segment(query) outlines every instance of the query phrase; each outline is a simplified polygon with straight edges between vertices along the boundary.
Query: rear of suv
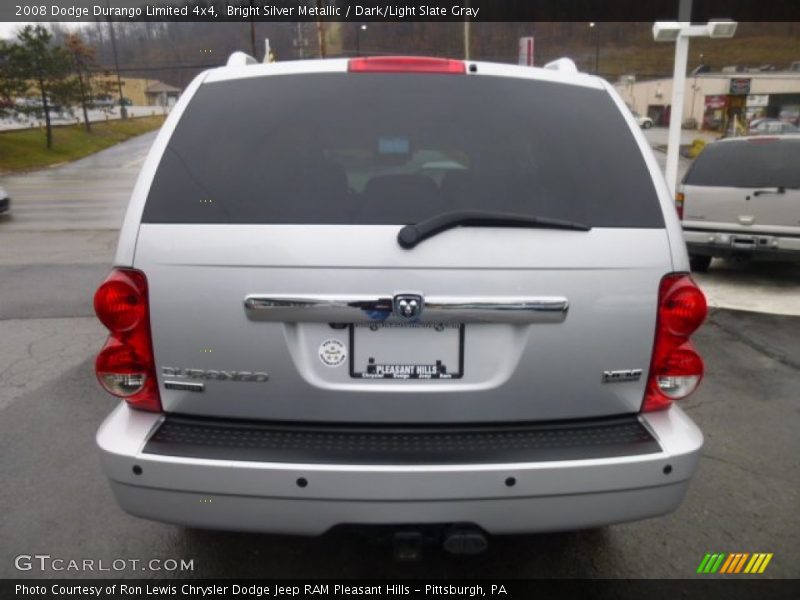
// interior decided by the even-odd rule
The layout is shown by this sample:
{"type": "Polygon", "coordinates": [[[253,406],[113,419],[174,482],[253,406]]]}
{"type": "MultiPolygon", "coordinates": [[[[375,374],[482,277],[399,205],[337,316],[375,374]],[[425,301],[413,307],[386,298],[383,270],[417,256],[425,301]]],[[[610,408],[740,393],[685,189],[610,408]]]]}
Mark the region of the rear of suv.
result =
{"type": "Polygon", "coordinates": [[[581,73],[563,59],[543,69],[441,59],[390,57],[225,66],[199,75],[173,109],[146,159],[123,224],[113,272],[95,294],[95,309],[111,333],[95,364],[102,387],[123,399],[96,434],[104,467],[120,506],[136,516],[197,527],[317,535],[339,524],[470,524],[496,534],[584,528],[666,514],[680,505],[698,460],[703,434],[674,402],[692,393],[703,375],[703,363],[689,340],[706,315],[705,299],[690,277],[679,221],[653,155],[626,106],[605,81],[581,73]]]}
{"type": "Polygon", "coordinates": [[[696,159],[684,177],[677,199],[692,269],[698,271],[707,270],[713,258],[781,260],[800,261],[800,136],[758,136],[724,139],[708,145],[696,159]]]}

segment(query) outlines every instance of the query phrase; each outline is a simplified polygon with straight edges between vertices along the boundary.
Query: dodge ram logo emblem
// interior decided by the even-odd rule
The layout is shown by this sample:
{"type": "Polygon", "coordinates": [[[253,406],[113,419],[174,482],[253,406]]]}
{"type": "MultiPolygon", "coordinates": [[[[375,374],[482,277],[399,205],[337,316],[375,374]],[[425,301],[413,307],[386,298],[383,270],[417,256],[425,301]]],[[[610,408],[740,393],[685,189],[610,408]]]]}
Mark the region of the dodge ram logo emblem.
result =
{"type": "Polygon", "coordinates": [[[423,306],[423,299],[421,295],[409,294],[399,294],[394,297],[393,307],[395,315],[405,320],[411,320],[418,317],[421,314],[423,306]]]}

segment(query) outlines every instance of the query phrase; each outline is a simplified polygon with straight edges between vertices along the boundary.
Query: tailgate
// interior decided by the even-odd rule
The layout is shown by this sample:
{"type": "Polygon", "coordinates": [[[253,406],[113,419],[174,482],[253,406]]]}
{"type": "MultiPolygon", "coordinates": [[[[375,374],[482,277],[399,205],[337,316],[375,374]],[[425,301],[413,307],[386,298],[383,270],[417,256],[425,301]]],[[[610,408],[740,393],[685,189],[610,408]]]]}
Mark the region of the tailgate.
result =
{"type": "Polygon", "coordinates": [[[581,418],[635,412],[641,404],[652,348],[658,283],[671,266],[665,229],[594,229],[589,232],[520,229],[462,228],[445,232],[408,251],[397,246],[397,226],[307,225],[191,225],[141,224],[134,265],[148,276],[153,340],[162,403],[166,412],[252,419],[355,422],[489,422],[581,418]],[[420,312],[407,321],[392,314],[392,301],[404,297],[421,300],[420,312]],[[606,383],[605,371],[619,372],[606,383]]]}
{"type": "Polygon", "coordinates": [[[774,187],[724,187],[684,185],[684,227],[691,228],[735,229],[743,228],[766,232],[776,232],[778,228],[783,231],[793,229],[795,234],[800,234],[800,214],[797,209],[800,205],[800,190],[774,187]]]}

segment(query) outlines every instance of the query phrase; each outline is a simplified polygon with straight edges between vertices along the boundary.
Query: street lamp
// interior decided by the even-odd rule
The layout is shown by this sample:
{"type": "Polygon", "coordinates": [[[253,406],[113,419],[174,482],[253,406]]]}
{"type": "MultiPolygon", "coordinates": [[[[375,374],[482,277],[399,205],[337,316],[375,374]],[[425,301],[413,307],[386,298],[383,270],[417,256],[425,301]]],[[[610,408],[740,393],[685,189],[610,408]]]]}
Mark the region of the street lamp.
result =
{"type": "Polygon", "coordinates": [[[356,29],[356,55],[359,56],[361,55],[360,48],[360,32],[367,30],[367,24],[360,24],[356,29]]]}
{"type": "Polygon", "coordinates": [[[656,42],[675,42],[675,59],[673,77],[673,83],[665,176],[670,192],[674,198],[677,186],[677,170],[684,97],[688,53],[689,37],[708,37],[716,39],[733,37],[736,31],[738,23],[730,20],[724,21],[719,20],[710,22],[704,25],[693,25],[688,22],[656,22],[653,27],[653,37],[656,42]]]}
{"type": "Polygon", "coordinates": [[[595,22],[590,22],[589,25],[590,29],[593,29],[595,33],[595,66],[594,71],[595,75],[599,75],[599,49],[600,45],[599,34],[599,28],[595,22]]]}
{"type": "Polygon", "coordinates": [[[692,96],[691,109],[691,117],[696,123],[695,113],[696,95],[698,87],[697,78],[699,71],[703,66],[703,60],[704,54],[700,52],[698,66],[693,70],[694,79],[692,87],[693,92],[692,96]]]}

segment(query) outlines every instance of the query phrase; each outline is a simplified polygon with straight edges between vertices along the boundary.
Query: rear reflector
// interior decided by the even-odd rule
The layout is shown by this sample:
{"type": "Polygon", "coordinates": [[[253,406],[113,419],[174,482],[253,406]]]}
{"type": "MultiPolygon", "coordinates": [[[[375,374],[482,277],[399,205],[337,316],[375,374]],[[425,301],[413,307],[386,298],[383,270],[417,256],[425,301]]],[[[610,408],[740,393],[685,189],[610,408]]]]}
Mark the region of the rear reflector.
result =
{"type": "Polygon", "coordinates": [[[688,337],[701,325],[707,314],[706,298],[688,274],[668,274],[660,282],[656,330],[650,371],[641,410],[647,412],[669,408],[672,402],[686,397],[695,390],[703,377],[704,369],[703,361],[690,342],[688,337]]]}
{"type": "Polygon", "coordinates": [[[463,74],[467,72],[463,61],[428,57],[408,57],[398,56],[396,57],[371,57],[351,59],[348,64],[348,71],[353,72],[396,73],[422,73],[445,74],[463,74]]]}
{"type": "Polygon", "coordinates": [[[102,387],[111,394],[123,398],[134,408],[157,412],[162,411],[156,378],[149,317],[147,281],[144,273],[131,269],[114,269],[95,294],[94,307],[99,318],[111,333],[95,362],[96,375],[102,387]]]}

